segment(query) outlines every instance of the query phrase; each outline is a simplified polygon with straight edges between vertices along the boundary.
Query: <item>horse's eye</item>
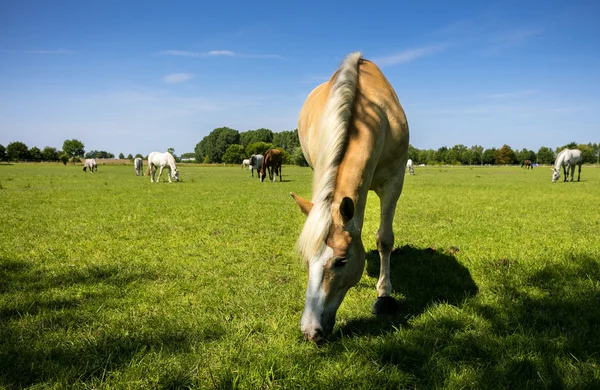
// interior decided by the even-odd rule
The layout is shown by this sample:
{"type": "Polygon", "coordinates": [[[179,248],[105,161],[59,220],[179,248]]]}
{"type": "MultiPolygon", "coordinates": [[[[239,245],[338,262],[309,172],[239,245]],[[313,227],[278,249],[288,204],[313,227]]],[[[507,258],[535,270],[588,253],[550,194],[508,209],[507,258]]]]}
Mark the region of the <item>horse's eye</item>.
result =
{"type": "Polygon", "coordinates": [[[333,266],[337,268],[342,267],[346,265],[348,261],[348,259],[344,257],[339,257],[334,260],[333,266]]]}

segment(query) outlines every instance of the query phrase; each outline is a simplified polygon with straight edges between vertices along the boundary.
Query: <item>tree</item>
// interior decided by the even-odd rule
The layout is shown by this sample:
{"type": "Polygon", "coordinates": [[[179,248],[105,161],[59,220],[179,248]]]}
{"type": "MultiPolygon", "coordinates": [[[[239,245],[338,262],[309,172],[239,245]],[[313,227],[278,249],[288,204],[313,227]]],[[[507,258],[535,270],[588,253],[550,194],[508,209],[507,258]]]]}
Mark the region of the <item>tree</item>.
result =
{"type": "Polygon", "coordinates": [[[80,141],[76,139],[71,139],[73,140],[66,140],[64,141],[62,151],[70,157],[83,157],[85,153],[84,146],[84,144],[80,141]]]}
{"type": "Polygon", "coordinates": [[[495,159],[496,164],[500,165],[511,164],[516,163],[516,157],[514,152],[511,147],[505,144],[498,150],[496,154],[495,159]]]}
{"type": "Polygon", "coordinates": [[[4,161],[6,158],[6,149],[1,143],[0,145],[0,161],[4,161]]]}
{"type": "MultiPolygon", "coordinates": [[[[298,147],[300,147],[300,143],[297,129],[293,130],[287,131],[282,131],[278,133],[274,133],[272,141],[275,146],[280,147],[288,151],[294,151],[298,147]]],[[[269,141],[261,141],[264,142],[271,142],[269,141]]]]}
{"type": "Polygon", "coordinates": [[[54,161],[58,160],[59,155],[58,151],[54,148],[45,146],[41,153],[43,162],[44,161],[54,161]]]}
{"type": "Polygon", "coordinates": [[[135,158],[142,158],[143,160],[144,156],[141,154],[139,153],[135,155],[135,158]]]}
{"type": "Polygon", "coordinates": [[[223,155],[229,146],[233,144],[240,144],[240,135],[238,131],[227,127],[224,127],[215,129],[208,135],[203,138],[195,147],[196,161],[201,162],[221,162],[223,155]]]}
{"type": "Polygon", "coordinates": [[[540,164],[552,164],[555,158],[555,156],[551,148],[543,146],[538,150],[537,157],[537,163],[540,164]]]}
{"type": "Polygon", "coordinates": [[[444,146],[442,147],[441,147],[435,152],[434,157],[435,162],[440,163],[442,164],[446,162],[446,154],[448,150],[448,148],[444,146]]]}
{"type": "Polygon", "coordinates": [[[269,149],[274,147],[274,145],[270,143],[261,142],[257,142],[247,146],[245,150],[246,154],[246,156],[250,156],[253,154],[260,154],[264,155],[268,149],[269,149]]]}
{"type": "Polygon", "coordinates": [[[127,159],[132,160],[133,160],[133,158],[132,154],[128,154],[127,159]]]}
{"type": "Polygon", "coordinates": [[[274,138],[274,134],[271,130],[262,128],[255,130],[249,130],[240,134],[239,144],[243,145],[245,148],[249,144],[258,142],[273,143],[274,138]]]}
{"type": "Polygon", "coordinates": [[[240,164],[245,157],[245,148],[241,145],[237,144],[233,144],[228,147],[222,158],[222,162],[230,164],[240,164]]]}
{"type": "Polygon", "coordinates": [[[476,164],[482,164],[483,160],[483,153],[484,149],[483,146],[478,145],[474,145],[469,149],[472,151],[473,155],[473,163],[476,164]]]}
{"type": "Polygon", "coordinates": [[[29,151],[27,146],[23,142],[15,141],[17,142],[12,142],[7,145],[6,150],[6,154],[8,159],[12,161],[26,160],[29,156],[29,151]]]}
{"type": "Polygon", "coordinates": [[[66,165],[69,159],[69,157],[66,153],[62,153],[59,157],[59,160],[65,165],[66,165]]]}
{"type": "Polygon", "coordinates": [[[118,157],[120,158],[118,159],[124,159],[125,157],[123,153],[120,153],[118,157]]]}
{"type": "Polygon", "coordinates": [[[296,147],[291,154],[291,163],[296,165],[305,167],[308,166],[308,162],[307,162],[303,153],[301,147],[296,147]]]}
{"type": "Polygon", "coordinates": [[[29,158],[34,161],[41,161],[42,159],[42,153],[40,149],[34,146],[35,147],[30,148],[29,151],[29,158]]]}
{"type": "Polygon", "coordinates": [[[485,164],[495,164],[496,159],[496,155],[498,151],[496,148],[489,148],[491,149],[487,149],[483,152],[482,159],[482,163],[485,164]]]}

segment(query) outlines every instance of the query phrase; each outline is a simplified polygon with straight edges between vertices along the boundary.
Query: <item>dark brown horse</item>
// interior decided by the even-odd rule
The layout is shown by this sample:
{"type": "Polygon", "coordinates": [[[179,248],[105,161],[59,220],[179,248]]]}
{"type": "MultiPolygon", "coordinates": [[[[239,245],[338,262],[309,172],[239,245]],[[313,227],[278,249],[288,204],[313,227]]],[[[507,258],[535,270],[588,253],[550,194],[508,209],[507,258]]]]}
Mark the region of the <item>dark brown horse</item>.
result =
{"type": "Polygon", "coordinates": [[[259,174],[260,180],[262,183],[266,175],[266,171],[268,170],[270,180],[275,181],[276,176],[279,175],[280,181],[281,183],[282,179],[281,173],[282,159],[283,157],[281,151],[277,149],[269,149],[265,154],[259,174]],[[272,175],[275,174],[275,177],[272,175]]]}
{"type": "Polygon", "coordinates": [[[524,160],[521,166],[521,168],[524,166],[526,166],[527,169],[533,169],[532,161],[530,160],[524,160]]]}

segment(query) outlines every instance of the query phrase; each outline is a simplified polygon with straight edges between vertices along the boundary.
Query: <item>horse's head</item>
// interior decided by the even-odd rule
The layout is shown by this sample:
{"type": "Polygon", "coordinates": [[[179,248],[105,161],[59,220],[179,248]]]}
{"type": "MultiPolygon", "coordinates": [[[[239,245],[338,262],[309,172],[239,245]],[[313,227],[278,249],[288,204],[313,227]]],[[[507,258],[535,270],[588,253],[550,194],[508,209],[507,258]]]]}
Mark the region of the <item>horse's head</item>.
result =
{"type": "Polygon", "coordinates": [[[263,182],[265,177],[266,177],[266,173],[264,168],[260,168],[259,170],[259,174],[260,182],[263,182]]]}
{"type": "Polygon", "coordinates": [[[557,169],[553,167],[554,168],[551,168],[553,172],[552,179],[552,183],[556,182],[560,177],[560,169],[561,168],[557,169]]]}
{"type": "Polygon", "coordinates": [[[330,218],[330,225],[321,245],[315,245],[316,251],[302,250],[308,266],[308,281],[304,309],[301,320],[301,330],[306,339],[316,342],[323,340],[332,332],[335,323],[336,313],[348,290],[359,282],[364,269],[365,259],[365,253],[361,238],[360,231],[355,224],[354,215],[355,207],[354,202],[350,197],[345,197],[339,202],[335,202],[321,215],[310,216],[314,204],[292,193],[291,194],[303,213],[308,216],[307,223],[318,230],[317,225],[324,221],[318,221],[323,217],[330,218]]]}
{"type": "Polygon", "coordinates": [[[176,181],[178,181],[179,173],[177,169],[175,169],[177,168],[173,169],[171,174],[172,178],[176,181]]]}

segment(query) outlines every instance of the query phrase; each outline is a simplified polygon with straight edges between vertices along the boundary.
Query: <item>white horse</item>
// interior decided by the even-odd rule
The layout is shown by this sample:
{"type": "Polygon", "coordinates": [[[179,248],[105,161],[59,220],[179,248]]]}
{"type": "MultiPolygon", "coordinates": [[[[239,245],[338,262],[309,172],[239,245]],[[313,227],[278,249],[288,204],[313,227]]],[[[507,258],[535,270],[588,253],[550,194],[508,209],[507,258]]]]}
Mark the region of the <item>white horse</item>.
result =
{"type": "Polygon", "coordinates": [[[95,159],[91,158],[93,159],[85,159],[83,169],[84,173],[88,167],[90,170],[90,172],[94,172],[94,168],[97,172],[97,165],[95,159]]]}
{"type": "Polygon", "coordinates": [[[158,178],[156,179],[156,183],[158,183],[162,174],[163,169],[166,165],[169,171],[168,180],[171,183],[171,177],[176,181],[178,181],[178,170],[177,170],[174,157],[168,152],[160,153],[162,152],[151,152],[148,157],[148,165],[150,172],[151,182],[155,182],[154,178],[156,170],[160,167],[158,178]]]}
{"type": "MultiPolygon", "coordinates": [[[[264,157],[261,153],[256,155],[252,154],[250,158],[249,168],[250,168],[252,175],[254,178],[253,171],[256,170],[258,174],[262,166],[264,157]]],[[[260,174],[259,177],[260,179],[260,174]]]]}
{"type": "Polygon", "coordinates": [[[250,159],[244,159],[242,163],[242,169],[246,169],[245,168],[250,166],[250,159]]]}
{"type": "Polygon", "coordinates": [[[406,166],[408,170],[410,175],[414,175],[414,170],[413,161],[410,159],[408,159],[407,164],[406,166]]]}
{"type": "Polygon", "coordinates": [[[564,182],[568,181],[568,170],[570,167],[571,177],[571,182],[573,182],[574,178],[575,165],[578,165],[578,181],[580,181],[581,166],[583,162],[582,152],[577,149],[570,149],[564,148],[558,155],[555,161],[555,164],[553,168],[551,168],[553,172],[552,179],[553,183],[557,181],[560,177],[560,167],[563,167],[565,177],[564,182]]]}
{"type": "Polygon", "coordinates": [[[136,176],[139,176],[142,171],[143,167],[143,161],[140,157],[136,158],[135,157],[134,164],[136,176]]]}

